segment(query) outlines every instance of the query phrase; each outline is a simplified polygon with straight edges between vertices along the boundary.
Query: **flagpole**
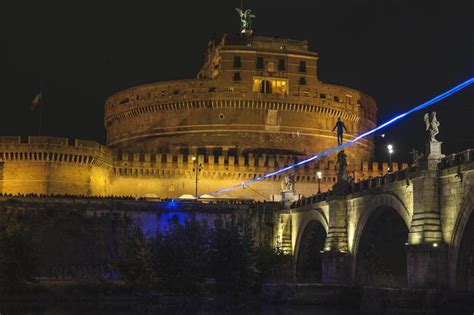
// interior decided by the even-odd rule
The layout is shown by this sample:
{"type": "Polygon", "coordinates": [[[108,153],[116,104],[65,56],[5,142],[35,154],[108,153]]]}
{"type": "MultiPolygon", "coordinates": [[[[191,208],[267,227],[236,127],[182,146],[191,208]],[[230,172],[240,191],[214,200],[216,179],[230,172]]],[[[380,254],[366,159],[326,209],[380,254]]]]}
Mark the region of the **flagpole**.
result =
{"type": "Polygon", "coordinates": [[[42,125],[44,101],[44,95],[43,80],[41,80],[40,83],[40,89],[39,112],[39,128],[38,135],[41,136],[42,134],[42,125]]]}

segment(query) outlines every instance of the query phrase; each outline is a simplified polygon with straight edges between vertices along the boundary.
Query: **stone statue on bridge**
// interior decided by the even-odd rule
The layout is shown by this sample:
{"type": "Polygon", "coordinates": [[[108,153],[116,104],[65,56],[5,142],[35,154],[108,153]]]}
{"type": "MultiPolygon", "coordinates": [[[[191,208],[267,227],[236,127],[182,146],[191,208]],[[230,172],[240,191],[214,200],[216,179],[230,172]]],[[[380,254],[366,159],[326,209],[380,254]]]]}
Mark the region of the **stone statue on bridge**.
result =
{"type": "Polygon", "coordinates": [[[424,119],[426,127],[426,131],[429,133],[430,141],[431,142],[439,142],[435,137],[439,132],[439,128],[440,124],[436,117],[436,112],[434,111],[430,113],[432,114],[427,113],[424,115],[424,119]]]}
{"type": "Polygon", "coordinates": [[[439,141],[435,138],[438,133],[439,135],[439,128],[440,124],[436,116],[436,112],[431,112],[424,115],[425,126],[429,136],[429,141],[425,145],[425,153],[424,158],[420,159],[421,163],[417,163],[423,168],[434,170],[438,170],[438,164],[445,155],[442,153],[441,146],[442,142],[439,141]]]}
{"type": "Polygon", "coordinates": [[[294,175],[289,174],[284,177],[282,182],[281,185],[281,191],[284,192],[294,192],[295,190],[295,182],[294,175]]]}
{"type": "Polygon", "coordinates": [[[346,170],[347,168],[347,154],[345,154],[344,150],[342,150],[338,152],[337,156],[338,174],[339,176],[344,177],[344,175],[346,175],[345,178],[347,178],[346,170]]]}

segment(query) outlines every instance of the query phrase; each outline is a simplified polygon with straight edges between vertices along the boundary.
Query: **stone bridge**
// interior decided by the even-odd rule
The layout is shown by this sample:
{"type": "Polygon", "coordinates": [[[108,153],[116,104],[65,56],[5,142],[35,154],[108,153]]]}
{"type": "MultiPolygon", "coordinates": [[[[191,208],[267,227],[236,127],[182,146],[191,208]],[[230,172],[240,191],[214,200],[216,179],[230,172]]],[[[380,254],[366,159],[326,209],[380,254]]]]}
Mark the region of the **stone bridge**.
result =
{"type": "Polygon", "coordinates": [[[418,288],[448,287],[454,289],[474,290],[474,149],[444,157],[441,153],[441,144],[427,144],[427,157],[419,160],[410,168],[356,183],[346,183],[340,186],[335,185],[332,191],[296,201],[281,214],[277,225],[276,242],[280,243],[285,251],[293,254],[295,258],[295,277],[302,281],[315,281],[331,284],[348,284],[418,288]]]}

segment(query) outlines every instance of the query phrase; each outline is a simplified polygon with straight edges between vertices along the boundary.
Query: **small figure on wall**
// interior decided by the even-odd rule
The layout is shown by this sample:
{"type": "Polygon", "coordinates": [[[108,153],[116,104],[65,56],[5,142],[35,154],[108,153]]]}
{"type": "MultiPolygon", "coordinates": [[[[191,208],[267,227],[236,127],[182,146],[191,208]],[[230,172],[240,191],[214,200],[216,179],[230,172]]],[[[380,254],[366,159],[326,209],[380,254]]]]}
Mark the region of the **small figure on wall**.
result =
{"type": "Polygon", "coordinates": [[[337,135],[338,145],[342,145],[343,141],[343,134],[345,130],[346,134],[348,132],[347,129],[342,121],[340,117],[339,116],[335,125],[332,130],[333,131],[337,129],[337,135]]]}
{"type": "Polygon", "coordinates": [[[347,154],[345,154],[344,150],[342,150],[338,152],[337,156],[338,174],[338,175],[347,177],[346,171],[348,163],[347,162],[347,154]]]}

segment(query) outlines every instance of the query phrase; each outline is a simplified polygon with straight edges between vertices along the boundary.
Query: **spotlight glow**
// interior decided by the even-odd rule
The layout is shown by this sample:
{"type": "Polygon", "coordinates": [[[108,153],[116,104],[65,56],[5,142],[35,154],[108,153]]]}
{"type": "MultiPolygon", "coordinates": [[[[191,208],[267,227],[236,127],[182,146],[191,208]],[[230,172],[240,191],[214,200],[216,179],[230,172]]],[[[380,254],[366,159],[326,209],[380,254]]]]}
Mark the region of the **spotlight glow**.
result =
{"type": "Polygon", "coordinates": [[[297,163],[290,165],[267,174],[262,175],[251,180],[246,181],[236,185],[212,192],[206,194],[213,195],[218,194],[239,188],[250,184],[279,174],[290,170],[317,159],[318,158],[349,146],[366,137],[390,125],[407,116],[430,106],[440,101],[465,88],[474,83],[474,77],[473,77],[437,96],[411,109],[404,113],[398,115],[375,128],[368,131],[357,136],[351,140],[338,146],[312,156],[297,163]]]}

